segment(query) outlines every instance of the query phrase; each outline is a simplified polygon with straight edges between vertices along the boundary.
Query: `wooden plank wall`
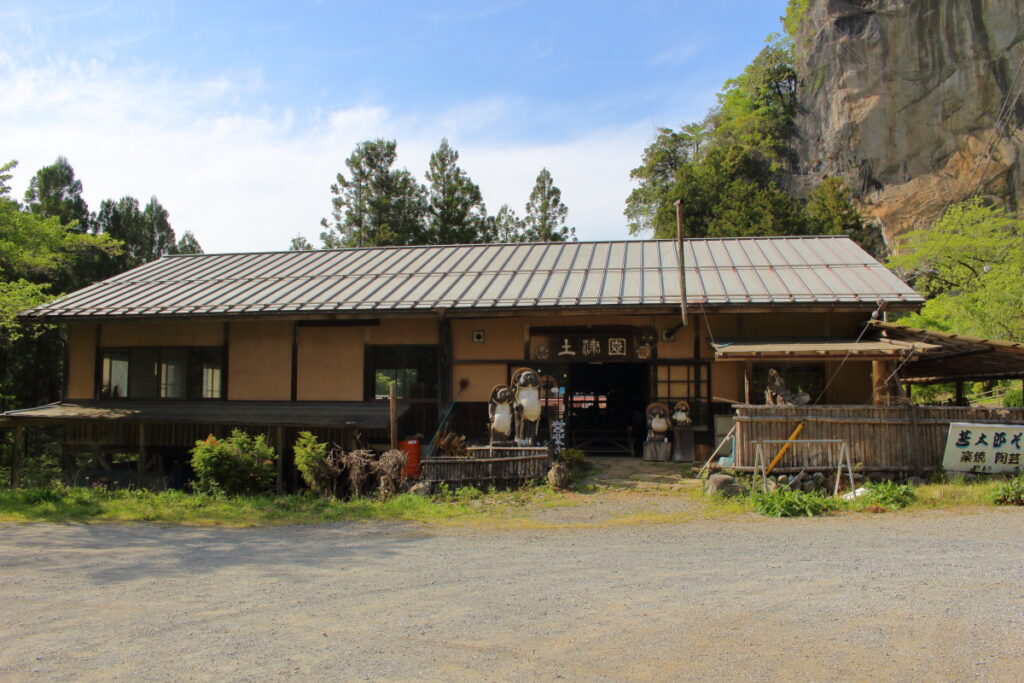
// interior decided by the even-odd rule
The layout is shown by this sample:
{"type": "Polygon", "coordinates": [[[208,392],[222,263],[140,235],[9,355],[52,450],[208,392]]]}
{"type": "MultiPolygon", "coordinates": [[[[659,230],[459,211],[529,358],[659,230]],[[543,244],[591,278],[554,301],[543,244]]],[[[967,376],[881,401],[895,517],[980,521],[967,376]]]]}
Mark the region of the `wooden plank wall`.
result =
{"type": "MultiPolygon", "coordinates": [[[[937,469],[941,464],[950,422],[1024,424],[1024,408],[995,408],[948,406],[882,406],[860,405],[784,406],[739,405],[734,408],[737,425],[736,468],[757,467],[755,441],[787,439],[801,420],[806,424],[798,439],[841,439],[849,444],[851,461],[854,466],[866,470],[919,471],[937,469]]],[[[825,467],[837,461],[830,448],[805,446],[786,454],[780,463],[780,470],[825,467]]]]}

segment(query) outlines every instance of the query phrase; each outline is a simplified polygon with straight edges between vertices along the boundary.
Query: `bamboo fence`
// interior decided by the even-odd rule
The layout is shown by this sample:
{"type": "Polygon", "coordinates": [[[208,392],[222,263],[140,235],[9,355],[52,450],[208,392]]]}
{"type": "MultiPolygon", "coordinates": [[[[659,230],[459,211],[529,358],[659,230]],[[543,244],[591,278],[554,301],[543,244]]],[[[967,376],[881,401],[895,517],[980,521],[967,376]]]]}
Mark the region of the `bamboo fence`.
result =
{"type": "MultiPolygon", "coordinates": [[[[908,405],[896,406],[846,405],[786,406],[739,405],[735,407],[736,437],[735,468],[744,471],[756,468],[756,442],[787,439],[801,421],[805,424],[799,440],[843,440],[849,445],[851,459],[855,469],[867,471],[899,471],[906,472],[934,470],[940,467],[951,422],[1010,424],[1024,424],[1024,408],[1000,408],[908,405]]],[[[776,471],[781,473],[801,470],[834,469],[834,454],[825,450],[798,445],[785,454],[776,471]]]]}

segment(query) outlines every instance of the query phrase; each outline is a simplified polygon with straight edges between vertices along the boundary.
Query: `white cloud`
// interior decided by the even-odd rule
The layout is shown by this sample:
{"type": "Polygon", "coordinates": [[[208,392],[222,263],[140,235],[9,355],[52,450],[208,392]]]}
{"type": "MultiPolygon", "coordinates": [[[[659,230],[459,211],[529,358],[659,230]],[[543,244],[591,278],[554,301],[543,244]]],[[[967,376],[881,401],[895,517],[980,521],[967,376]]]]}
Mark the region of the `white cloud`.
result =
{"type": "Polygon", "coordinates": [[[320,219],[330,211],[329,186],[356,142],[373,136],[397,138],[401,163],[422,178],[431,151],[445,135],[460,152],[460,162],[480,185],[492,212],[505,202],[521,213],[538,170],[549,167],[570,209],[569,219],[583,240],[626,237],[623,203],[631,188],[628,175],[654,131],[649,122],[612,130],[594,130],[560,142],[539,145],[496,138],[503,117],[523,109],[499,99],[467,102],[431,118],[393,111],[371,102],[329,112],[306,112],[245,105],[260,96],[264,85],[258,73],[229,74],[201,82],[184,81],[168,74],[141,69],[113,72],[100,62],[64,62],[43,68],[19,68],[8,55],[0,63],[0,120],[0,160],[19,159],[14,189],[21,193],[35,170],[64,154],[84,184],[86,199],[95,210],[103,198],[134,195],[144,202],[154,193],[168,210],[177,233],[191,229],[208,252],[284,249],[293,235],[318,236],[320,219]]]}

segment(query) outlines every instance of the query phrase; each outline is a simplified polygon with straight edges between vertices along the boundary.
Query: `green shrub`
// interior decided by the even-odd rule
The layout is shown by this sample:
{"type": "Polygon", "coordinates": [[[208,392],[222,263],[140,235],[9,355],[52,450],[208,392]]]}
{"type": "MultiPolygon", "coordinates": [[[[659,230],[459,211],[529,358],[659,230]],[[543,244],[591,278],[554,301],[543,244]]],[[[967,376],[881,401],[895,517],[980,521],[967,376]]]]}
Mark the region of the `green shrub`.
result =
{"type": "Polygon", "coordinates": [[[192,451],[192,467],[196,475],[194,487],[198,492],[235,494],[267,492],[272,489],[275,479],[276,455],[272,447],[266,443],[264,435],[252,436],[236,428],[228,439],[218,440],[211,434],[205,441],[198,441],[192,451]]]}
{"type": "Polygon", "coordinates": [[[587,459],[584,451],[576,448],[569,448],[558,451],[555,456],[555,460],[565,465],[569,468],[572,481],[578,481],[584,478],[592,472],[595,468],[592,462],[587,459]]]}
{"type": "Polygon", "coordinates": [[[1015,505],[1019,506],[1024,505],[1024,475],[1023,473],[999,485],[993,493],[993,502],[998,505],[1015,505]]]}
{"type": "Polygon", "coordinates": [[[328,444],[320,441],[310,432],[302,431],[294,445],[295,464],[308,488],[316,494],[324,496],[335,496],[337,484],[341,471],[335,455],[329,452],[328,444]]]}
{"type": "Polygon", "coordinates": [[[1003,397],[1003,407],[1024,407],[1024,390],[1020,389],[1013,389],[1005,393],[1003,397]]]}
{"type": "Polygon", "coordinates": [[[884,481],[877,483],[870,483],[866,486],[868,493],[858,499],[859,503],[866,506],[875,505],[889,509],[901,509],[910,505],[917,500],[917,495],[914,491],[912,486],[904,484],[898,484],[892,481],[884,481]]]}
{"type": "Polygon", "coordinates": [[[798,490],[791,490],[787,488],[780,488],[771,492],[753,494],[752,499],[755,510],[762,515],[774,517],[792,517],[805,516],[810,517],[823,514],[836,508],[836,501],[817,493],[808,493],[798,490]]]}
{"type": "Polygon", "coordinates": [[[464,486],[457,489],[454,495],[456,502],[461,503],[465,503],[482,498],[484,494],[481,490],[473,486],[464,486]]]}

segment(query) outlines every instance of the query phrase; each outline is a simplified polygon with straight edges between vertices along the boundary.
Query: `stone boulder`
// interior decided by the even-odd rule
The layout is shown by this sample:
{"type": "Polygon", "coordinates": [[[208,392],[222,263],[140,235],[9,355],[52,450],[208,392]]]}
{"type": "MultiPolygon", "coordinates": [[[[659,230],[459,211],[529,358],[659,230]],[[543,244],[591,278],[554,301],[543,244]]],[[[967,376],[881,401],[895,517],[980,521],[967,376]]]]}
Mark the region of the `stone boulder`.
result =
{"type": "Polygon", "coordinates": [[[547,474],[547,481],[555,490],[563,490],[569,487],[571,480],[571,474],[569,469],[564,463],[555,463],[549,470],[547,474]]]}
{"type": "Polygon", "coordinates": [[[720,494],[726,496],[733,496],[741,494],[743,490],[736,478],[729,475],[721,474],[713,474],[705,481],[705,494],[720,494]]]}

